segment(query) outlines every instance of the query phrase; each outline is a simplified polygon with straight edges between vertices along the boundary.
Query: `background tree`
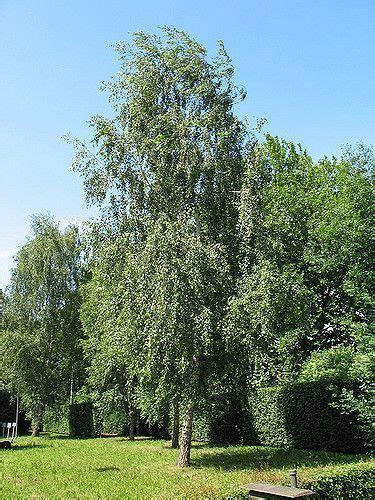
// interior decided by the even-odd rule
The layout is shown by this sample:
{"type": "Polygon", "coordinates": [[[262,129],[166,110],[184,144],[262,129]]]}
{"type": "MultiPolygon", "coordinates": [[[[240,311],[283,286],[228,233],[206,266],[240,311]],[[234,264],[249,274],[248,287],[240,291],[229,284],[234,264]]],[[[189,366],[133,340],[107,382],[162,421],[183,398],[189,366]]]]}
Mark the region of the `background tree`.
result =
{"type": "Polygon", "coordinates": [[[256,377],[260,383],[273,383],[292,377],[313,351],[339,345],[362,346],[361,337],[370,335],[373,279],[370,271],[372,258],[371,234],[373,225],[371,155],[360,163],[348,157],[340,159],[324,159],[316,163],[302,149],[273,137],[267,137],[265,143],[261,145],[249,166],[241,196],[241,213],[240,228],[243,243],[242,278],[236,298],[232,303],[231,324],[235,330],[234,337],[243,340],[243,348],[249,352],[256,377]]]}
{"type": "Polygon", "coordinates": [[[78,312],[80,302],[78,288],[81,274],[79,237],[77,227],[71,226],[62,232],[50,217],[41,215],[33,217],[32,226],[33,237],[20,249],[15,258],[15,266],[12,271],[5,313],[5,330],[2,335],[2,342],[3,347],[1,363],[5,379],[12,390],[19,394],[23,405],[28,411],[33,420],[33,436],[38,435],[43,419],[45,408],[68,400],[72,374],[79,365],[80,353],[78,342],[80,335],[80,327],[78,312]]]}
{"type": "MultiPolygon", "coordinates": [[[[86,390],[93,400],[97,412],[103,423],[114,411],[120,411],[128,415],[127,421],[130,439],[134,439],[137,407],[135,399],[136,371],[132,371],[133,363],[132,359],[139,352],[129,343],[132,338],[130,330],[131,323],[130,319],[136,312],[136,304],[133,299],[135,288],[135,279],[132,280],[134,265],[132,246],[127,237],[123,236],[104,243],[100,249],[96,247],[97,254],[90,264],[91,279],[82,287],[83,301],[80,314],[85,337],[82,343],[87,366],[86,390]]],[[[136,345],[141,341],[135,339],[136,345]]]]}

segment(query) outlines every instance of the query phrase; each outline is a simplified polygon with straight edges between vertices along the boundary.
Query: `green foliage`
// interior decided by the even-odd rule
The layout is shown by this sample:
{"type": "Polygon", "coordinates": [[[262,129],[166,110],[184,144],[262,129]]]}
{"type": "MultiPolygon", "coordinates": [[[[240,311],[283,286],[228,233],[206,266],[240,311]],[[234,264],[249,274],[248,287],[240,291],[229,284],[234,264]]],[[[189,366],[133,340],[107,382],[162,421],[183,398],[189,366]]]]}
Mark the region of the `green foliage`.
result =
{"type": "Polygon", "coordinates": [[[115,45],[121,65],[117,78],[104,85],[114,109],[115,116],[112,120],[96,115],[90,122],[93,132],[94,153],[79,141],[75,142],[78,150],[72,167],[83,176],[87,200],[100,205],[108,205],[112,226],[116,231],[126,229],[140,233],[144,216],[165,214],[174,219],[185,210],[196,212],[199,216],[202,231],[206,230],[222,242],[229,242],[234,236],[236,212],[234,198],[228,193],[240,188],[246,132],[244,125],[233,113],[234,104],[243,97],[243,92],[233,84],[233,66],[221,42],[216,59],[209,61],[204,48],[184,32],[167,27],[162,30],[162,37],[141,32],[135,33],[131,44],[119,42],[115,45]]]}
{"type": "Polygon", "coordinates": [[[33,236],[19,251],[15,259],[15,267],[12,272],[4,314],[5,320],[5,328],[1,335],[1,357],[2,375],[12,391],[20,395],[22,405],[39,424],[46,407],[57,405],[68,399],[72,371],[76,374],[81,370],[79,345],[80,329],[78,310],[80,303],[78,288],[81,277],[79,236],[77,228],[70,226],[64,231],[60,230],[50,217],[38,216],[33,219],[32,228],[33,236]]]}
{"type": "Polygon", "coordinates": [[[69,404],[66,403],[57,407],[46,408],[43,418],[43,431],[47,432],[63,434],[69,435],[69,404]]]}
{"type": "Polygon", "coordinates": [[[220,246],[211,244],[195,233],[194,228],[189,228],[189,223],[184,218],[172,224],[167,220],[162,220],[152,228],[143,250],[140,256],[142,273],[147,272],[147,283],[142,281],[138,297],[142,297],[142,303],[138,298],[138,325],[143,322],[142,329],[136,333],[143,334],[144,341],[139,345],[147,347],[147,351],[142,352],[144,372],[139,375],[164,401],[177,394],[182,398],[200,398],[220,372],[220,364],[224,355],[223,344],[219,326],[228,279],[228,268],[220,246]]]}
{"type": "Polygon", "coordinates": [[[352,394],[357,394],[359,390],[358,384],[332,380],[328,381],[323,381],[292,383],[287,385],[260,389],[252,399],[251,406],[254,426],[261,444],[275,446],[286,446],[299,448],[329,450],[352,452],[366,449],[368,444],[363,425],[362,417],[357,407],[349,408],[340,404],[339,396],[348,391],[352,394]]]}
{"type": "Polygon", "coordinates": [[[309,360],[307,360],[302,366],[299,375],[299,379],[302,381],[311,381],[329,379],[339,379],[343,381],[347,381],[354,380],[359,378],[359,374],[355,372],[355,366],[354,366],[356,354],[353,348],[346,346],[337,346],[330,349],[313,352],[309,360]]]}
{"type": "Polygon", "coordinates": [[[368,499],[373,498],[375,491],[375,466],[373,462],[360,464],[356,464],[332,468],[326,472],[319,474],[318,478],[310,481],[304,481],[298,486],[310,489],[315,492],[318,499],[327,500],[368,499]]]}
{"type": "Polygon", "coordinates": [[[102,423],[102,427],[101,431],[104,433],[117,434],[124,435],[127,433],[129,420],[128,420],[127,413],[119,411],[112,411],[104,416],[102,423]]]}
{"type": "MultiPolygon", "coordinates": [[[[339,346],[343,353],[357,352],[350,376],[368,385],[373,362],[370,346],[373,342],[370,317],[373,304],[372,254],[371,237],[373,225],[372,183],[373,155],[369,149],[347,150],[341,159],[315,161],[300,147],[269,135],[259,144],[246,126],[234,113],[234,104],[244,95],[233,83],[233,65],[221,44],[216,60],[209,60],[204,48],[182,31],[165,28],[161,37],[141,32],[134,34],[132,44],[116,44],[121,66],[117,78],[105,85],[115,112],[111,120],[97,115],[90,122],[93,132],[92,150],[76,140],[77,154],[72,166],[83,176],[87,200],[101,207],[102,218],[93,226],[91,279],[83,289],[84,303],[80,313],[85,330],[84,353],[89,366],[87,389],[103,419],[114,411],[129,413],[130,423],[138,411],[152,423],[161,422],[176,400],[204,409],[202,417],[209,423],[211,438],[230,441],[244,439],[245,415],[242,402],[254,388],[293,381],[313,351],[339,346]]],[[[348,392],[341,391],[334,402],[347,417],[359,411],[348,392]]]]}
{"type": "Polygon", "coordinates": [[[164,27],[161,36],[135,32],[131,44],[117,43],[120,70],[116,78],[104,85],[114,110],[112,119],[96,115],[89,121],[93,135],[90,148],[78,141],[73,167],[82,176],[87,202],[98,205],[101,217],[93,223],[87,239],[87,262],[83,271],[78,231],[73,226],[62,232],[50,218],[39,216],[33,222],[33,237],[19,251],[8,294],[0,293],[1,368],[10,390],[20,394],[22,403],[39,425],[46,410],[46,423],[59,427],[56,411],[63,415],[71,390],[81,389],[82,403],[71,406],[76,422],[73,432],[92,434],[87,400],[94,405],[97,430],[122,432],[143,418],[157,432],[165,434],[174,403],[197,410],[195,436],[219,443],[246,442],[256,439],[247,411],[247,396],[257,391],[258,399],[253,408],[254,424],[262,442],[280,445],[352,450],[370,446],[373,418],[370,401],[374,370],[373,291],[373,186],[374,152],[361,144],[356,150],[347,148],[342,157],[315,161],[299,146],[268,135],[260,142],[233,110],[245,93],[233,83],[233,66],[221,42],[216,59],[210,59],[202,46],[182,31],[164,27]],[[85,362],[85,388],[81,387],[85,362]]]}
{"type": "Polygon", "coordinates": [[[129,377],[137,381],[135,388],[136,403],[152,423],[162,418],[173,397],[177,394],[182,398],[201,395],[210,383],[210,378],[218,372],[223,353],[218,322],[222,313],[222,296],[217,291],[225,291],[227,265],[218,245],[211,245],[201,240],[183,219],[177,223],[172,223],[167,219],[162,219],[150,227],[147,239],[136,245],[128,243],[125,238],[103,247],[100,260],[95,267],[92,279],[83,289],[84,300],[81,316],[86,336],[84,351],[90,363],[88,383],[94,391],[95,399],[105,412],[116,408],[125,410],[128,404],[126,389],[129,377]],[[193,388],[191,382],[197,362],[201,370],[193,388]]]}
{"type": "Polygon", "coordinates": [[[268,135],[264,144],[258,146],[248,165],[240,198],[241,267],[242,275],[235,297],[231,300],[228,327],[230,338],[240,351],[247,354],[244,360],[245,366],[250,366],[254,374],[252,385],[267,384],[293,379],[303,362],[315,351],[338,345],[353,346],[364,355],[362,364],[369,361],[374,337],[371,327],[371,313],[373,306],[373,247],[371,241],[373,230],[373,155],[347,155],[341,160],[326,158],[316,163],[301,148],[268,135]]]}
{"type": "MultiPolygon", "coordinates": [[[[359,464],[342,464],[335,467],[328,467],[324,472],[320,471],[317,473],[315,479],[310,479],[304,478],[298,482],[298,487],[312,490],[315,494],[313,498],[320,500],[332,500],[361,499],[368,500],[373,499],[375,474],[375,466],[373,462],[364,462],[359,464]]],[[[229,498],[235,499],[248,498],[248,494],[244,489],[238,488],[237,490],[233,490],[229,498]]],[[[284,481],[284,486],[290,486],[290,482],[284,481]]]]}
{"type": "Polygon", "coordinates": [[[163,38],[141,32],[134,34],[132,44],[116,44],[121,66],[117,79],[105,85],[115,112],[112,120],[97,116],[90,121],[93,132],[93,152],[76,140],[77,152],[73,166],[83,176],[87,200],[103,208],[99,232],[103,238],[93,235],[97,244],[92,281],[84,290],[85,300],[81,315],[86,331],[85,353],[90,364],[88,385],[93,389],[96,405],[112,410],[116,403],[134,413],[136,406],[151,423],[160,421],[176,398],[184,402],[204,398],[223,364],[224,344],[219,324],[224,316],[231,277],[236,273],[238,240],[236,230],[237,210],[234,192],[240,189],[248,138],[246,127],[234,114],[233,107],[243,93],[232,82],[233,66],[221,43],[216,60],[208,60],[205,49],[185,33],[172,28],[163,28],[163,38]]]}
{"type": "Polygon", "coordinates": [[[331,405],[337,409],[340,413],[349,415],[357,414],[361,423],[363,435],[366,435],[366,442],[369,448],[372,448],[374,440],[374,431],[373,390],[372,386],[373,374],[369,372],[368,367],[372,362],[370,353],[364,354],[346,346],[338,346],[329,349],[313,352],[310,359],[303,364],[299,375],[300,381],[339,381],[344,384],[349,382],[348,387],[338,388],[332,391],[332,401],[331,405]],[[360,390],[353,390],[353,381],[355,386],[360,387],[360,390]]]}
{"type": "Polygon", "coordinates": [[[200,408],[196,413],[194,420],[193,429],[193,440],[200,442],[209,442],[209,424],[206,412],[202,411],[200,408]]]}
{"type": "Polygon", "coordinates": [[[194,439],[201,441],[205,441],[211,444],[236,444],[240,443],[245,444],[249,443],[253,444],[257,443],[257,438],[253,428],[248,406],[248,400],[244,396],[243,388],[239,388],[238,392],[222,392],[210,395],[199,409],[195,421],[194,439]]]}
{"type": "Polygon", "coordinates": [[[69,406],[69,435],[77,437],[92,437],[94,434],[94,426],[92,406],[91,402],[82,402],[78,403],[74,403],[69,406]]]}

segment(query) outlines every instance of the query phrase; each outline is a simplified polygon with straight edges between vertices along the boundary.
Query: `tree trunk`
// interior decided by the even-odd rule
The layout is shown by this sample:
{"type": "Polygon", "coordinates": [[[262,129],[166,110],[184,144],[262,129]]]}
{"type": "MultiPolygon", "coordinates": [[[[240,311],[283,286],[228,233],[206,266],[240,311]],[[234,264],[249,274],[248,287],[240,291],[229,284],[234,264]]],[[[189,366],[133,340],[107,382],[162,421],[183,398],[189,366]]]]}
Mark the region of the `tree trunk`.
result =
{"type": "Polygon", "coordinates": [[[177,399],[175,399],[173,405],[173,417],[172,438],[172,442],[171,446],[175,449],[179,448],[179,421],[180,423],[179,414],[179,403],[177,399]]]}
{"type": "Polygon", "coordinates": [[[130,441],[134,441],[135,437],[135,432],[136,422],[135,413],[133,409],[129,409],[129,439],[130,441]]]}
{"type": "Polygon", "coordinates": [[[177,465],[180,467],[186,467],[190,465],[190,458],[191,446],[192,434],[193,412],[193,406],[192,402],[188,402],[184,419],[179,454],[177,465]]]}
{"type": "Polygon", "coordinates": [[[140,436],[140,418],[138,410],[137,413],[135,428],[135,432],[136,436],[140,436]]]}
{"type": "Polygon", "coordinates": [[[32,437],[38,437],[41,430],[43,418],[44,410],[41,406],[36,413],[36,414],[33,420],[33,424],[32,437]]]}
{"type": "Polygon", "coordinates": [[[70,395],[69,402],[71,406],[73,402],[73,379],[74,381],[73,376],[73,369],[71,370],[70,385],[70,395]]]}
{"type": "Polygon", "coordinates": [[[127,400],[128,404],[129,426],[129,440],[133,442],[135,438],[136,428],[137,411],[135,406],[134,395],[134,385],[135,379],[133,378],[128,380],[127,387],[127,400]]]}

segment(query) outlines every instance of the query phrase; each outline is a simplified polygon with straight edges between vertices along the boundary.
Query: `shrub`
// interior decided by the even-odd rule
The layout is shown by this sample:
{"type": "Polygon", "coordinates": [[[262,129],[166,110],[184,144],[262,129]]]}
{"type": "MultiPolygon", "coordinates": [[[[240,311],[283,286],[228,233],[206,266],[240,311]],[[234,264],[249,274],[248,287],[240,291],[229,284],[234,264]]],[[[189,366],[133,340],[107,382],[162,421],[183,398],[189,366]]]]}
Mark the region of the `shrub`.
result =
{"type": "Polygon", "coordinates": [[[273,446],[286,446],[298,448],[351,452],[364,451],[366,447],[366,438],[362,422],[359,413],[356,409],[341,411],[337,395],[345,391],[358,392],[358,388],[354,382],[345,384],[341,381],[325,380],[312,382],[301,382],[278,387],[267,388],[259,390],[251,402],[255,430],[261,444],[273,446]]]}
{"type": "Polygon", "coordinates": [[[310,489],[316,493],[316,498],[324,500],[369,499],[374,498],[375,490],[374,486],[375,482],[375,464],[372,462],[365,462],[361,464],[342,465],[322,474],[317,478],[313,480],[308,480],[300,482],[299,487],[310,489]]]}
{"type": "Polygon", "coordinates": [[[278,446],[282,447],[292,445],[292,440],[287,431],[284,408],[283,397],[282,391],[280,387],[271,387],[259,390],[251,400],[251,408],[255,430],[260,443],[263,445],[278,446]]]}
{"type": "Polygon", "coordinates": [[[67,404],[57,408],[47,408],[44,415],[43,420],[43,430],[48,432],[64,434],[69,434],[69,405],[67,404]]]}
{"type": "Polygon", "coordinates": [[[94,424],[93,417],[92,406],[90,402],[81,402],[79,403],[75,403],[70,405],[69,412],[69,432],[71,436],[80,437],[92,437],[94,434],[94,424]]]}
{"type": "Polygon", "coordinates": [[[326,379],[338,379],[345,381],[355,380],[359,375],[355,368],[356,354],[353,348],[348,346],[336,346],[331,348],[313,352],[310,358],[302,365],[299,377],[299,381],[316,381],[326,379]]]}
{"type": "MultiPolygon", "coordinates": [[[[299,478],[298,487],[312,490],[315,494],[313,498],[317,500],[368,500],[374,498],[375,463],[370,461],[356,464],[346,464],[338,465],[322,472],[312,478],[299,478]]],[[[248,493],[244,490],[240,488],[235,488],[227,498],[232,499],[248,498],[248,493]]],[[[285,481],[284,485],[290,486],[289,482],[285,481]]]]}
{"type": "Polygon", "coordinates": [[[205,413],[198,413],[194,416],[193,429],[193,433],[192,438],[194,441],[198,441],[202,442],[209,441],[209,437],[210,433],[209,424],[207,416],[205,413]]]}
{"type": "Polygon", "coordinates": [[[128,419],[127,414],[123,411],[118,411],[114,410],[108,414],[103,417],[102,423],[102,427],[101,431],[104,433],[110,433],[124,435],[127,433],[128,427],[128,419]]]}
{"type": "Polygon", "coordinates": [[[257,441],[254,429],[253,429],[246,397],[242,394],[223,392],[213,396],[203,405],[197,410],[194,420],[193,431],[193,439],[199,441],[207,441],[213,444],[234,444],[238,443],[249,444],[256,444],[257,441]]]}
{"type": "MultiPolygon", "coordinates": [[[[299,377],[299,381],[328,381],[333,379],[342,381],[342,387],[338,388],[334,386],[332,391],[333,399],[331,405],[337,408],[341,414],[357,415],[362,434],[365,438],[367,448],[373,448],[374,440],[373,430],[375,427],[373,407],[373,384],[374,380],[373,357],[367,353],[359,352],[348,346],[338,346],[314,352],[308,360],[302,365],[299,377]],[[353,391],[353,385],[357,387],[353,391]]],[[[369,349],[371,350],[371,343],[369,349]]]]}
{"type": "Polygon", "coordinates": [[[208,414],[208,439],[211,443],[224,444],[247,443],[255,443],[256,439],[249,414],[246,398],[239,394],[227,394],[225,395],[220,395],[213,401],[208,414]]]}

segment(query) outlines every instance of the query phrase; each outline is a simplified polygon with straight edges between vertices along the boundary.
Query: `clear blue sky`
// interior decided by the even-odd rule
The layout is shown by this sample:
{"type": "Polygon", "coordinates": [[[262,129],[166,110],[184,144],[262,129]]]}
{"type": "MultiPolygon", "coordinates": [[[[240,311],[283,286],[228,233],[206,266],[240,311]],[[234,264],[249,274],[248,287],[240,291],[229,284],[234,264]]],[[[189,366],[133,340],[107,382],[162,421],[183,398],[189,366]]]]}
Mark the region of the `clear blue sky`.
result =
{"type": "Polygon", "coordinates": [[[80,178],[68,170],[73,151],[60,137],[66,133],[83,138],[87,136],[86,120],[94,113],[109,113],[106,96],[99,91],[99,84],[116,72],[117,63],[110,44],[121,39],[127,39],[130,32],[137,30],[155,31],[161,25],[173,25],[187,31],[213,51],[217,40],[222,38],[235,63],[237,81],[247,89],[248,97],[240,112],[250,117],[268,117],[268,131],[303,144],[314,157],[338,153],[343,143],[363,141],[375,144],[375,0],[149,0],[0,0],[0,269],[0,287],[7,283],[12,256],[28,234],[31,214],[48,210],[59,220],[80,220],[89,214],[84,207],[80,178]]]}

